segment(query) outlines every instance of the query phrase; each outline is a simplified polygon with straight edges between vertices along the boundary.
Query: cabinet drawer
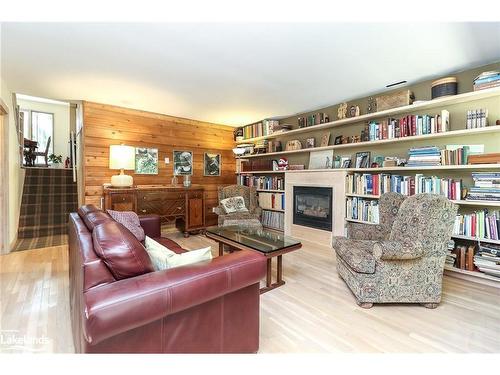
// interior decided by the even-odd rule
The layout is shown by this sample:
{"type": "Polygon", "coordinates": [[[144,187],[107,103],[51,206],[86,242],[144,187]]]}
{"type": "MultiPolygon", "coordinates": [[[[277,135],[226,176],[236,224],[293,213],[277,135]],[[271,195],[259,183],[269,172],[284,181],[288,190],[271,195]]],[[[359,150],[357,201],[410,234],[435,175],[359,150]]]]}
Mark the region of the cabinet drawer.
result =
{"type": "Polygon", "coordinates": [[[163,215],[175,216],[179,215],[184,215],[185,211],[185,201],[183,200],[167,200],[169,201],[164,201],[164,203],[162,211],[163,215]]]}
{"type": "Polygon", "coordinates": [[[192,199],[190,198],[202,199],[204,195],[204,192],[200,190],[197,191],[192,191],[188,192],[188,198],[192,199]]]}

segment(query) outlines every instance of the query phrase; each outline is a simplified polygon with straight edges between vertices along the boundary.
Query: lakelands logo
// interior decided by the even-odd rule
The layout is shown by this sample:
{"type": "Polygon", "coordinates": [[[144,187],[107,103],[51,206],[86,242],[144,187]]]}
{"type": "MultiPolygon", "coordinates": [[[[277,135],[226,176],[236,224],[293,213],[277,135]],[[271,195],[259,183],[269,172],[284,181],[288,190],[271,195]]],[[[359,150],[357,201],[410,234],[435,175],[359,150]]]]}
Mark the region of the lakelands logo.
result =
{"type": "Polygon", "coordinates": [[[16,351],[18,350],[35,352],[42,351],[42,348],[35,348],[39,346],[44,346],[50,343],[51,340],[48,337],[44,336],[35,337],[26,335],[21,335],[18,330],[0,330],[0,352],[11,351],[16,351]]]}

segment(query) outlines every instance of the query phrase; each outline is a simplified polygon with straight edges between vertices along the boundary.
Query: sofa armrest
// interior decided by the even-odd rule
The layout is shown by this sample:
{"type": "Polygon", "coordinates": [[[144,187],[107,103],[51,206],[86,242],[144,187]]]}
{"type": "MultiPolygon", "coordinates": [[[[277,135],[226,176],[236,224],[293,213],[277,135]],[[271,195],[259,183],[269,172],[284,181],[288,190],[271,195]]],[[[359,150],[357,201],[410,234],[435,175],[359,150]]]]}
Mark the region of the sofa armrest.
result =
{"type": "Polygon", "coordinates": [[[386,239],[386,234],[381,225],[360,223],[351,222],[347,222],[346,226],[347,230],[347,234],[349,239],[362,240],[373,240],[382,241],[386,239]]]}
{"type": "Polygon", "coordinates": [[[149,215],[145,215],[139,216],[140,224],[143,229],[144,229],[145,235],[151,238],[156,238],[161,237],[161,225],[160,216],[155,214],[151,214],[149,215]]]}
{"type": "Polygon", "coordinates": [[[257,252],[243,250],[205,262],[201,262],[191,265],[150,273],[127,279],[122,280],[84,292],[85,312],[84,332],[87,342],[95,344],[116,335],[206,302],[259,282],[264,276],[266,272],[266,258],[257,252]]]}
{"type": "Polygon", "coordinates": [[[419,243],[406,243],[398,241],[384,241],[382,242],[375,242],[373,249],[373,256],[378,260],[407,260],[416,259],[422,257],[424,253],[423,246],[419,243]]]}

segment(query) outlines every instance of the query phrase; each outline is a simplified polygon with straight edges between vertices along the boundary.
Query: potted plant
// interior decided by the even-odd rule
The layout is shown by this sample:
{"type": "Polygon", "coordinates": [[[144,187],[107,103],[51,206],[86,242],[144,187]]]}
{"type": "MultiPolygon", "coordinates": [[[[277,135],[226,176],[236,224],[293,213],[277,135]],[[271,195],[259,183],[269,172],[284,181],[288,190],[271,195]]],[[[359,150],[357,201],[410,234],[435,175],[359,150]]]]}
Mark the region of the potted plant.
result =
{"type": "Polygon", "coordinates": [[[62,155],[56,155],[52,153],[52,154],[49,155],[48,160],[53,168],[62,168],[62,155]]]}

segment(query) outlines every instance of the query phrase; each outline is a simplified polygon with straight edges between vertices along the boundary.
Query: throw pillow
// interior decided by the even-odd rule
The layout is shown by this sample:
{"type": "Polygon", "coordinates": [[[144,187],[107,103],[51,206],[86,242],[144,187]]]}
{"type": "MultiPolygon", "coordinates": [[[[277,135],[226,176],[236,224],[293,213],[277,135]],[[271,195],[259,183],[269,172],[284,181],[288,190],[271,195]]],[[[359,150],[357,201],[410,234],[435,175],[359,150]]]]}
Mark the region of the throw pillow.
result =
{"type": "Polygon", "coordinates": [[[178,254],[164,246],[147,236],[146,235],[145,242],[146,250],[151,260],[156,271],[173,268],[212,259],[211,247],[201,248],[203,249],[189,251],[181,254],[178,254]]]}
{"type": "Polygon", "coordinates": [[[248,212],[248,209],[246,208],[244,198],[241,196],[234,196],[236,197],[232,197],[221,200],[220,203],[224,208],[226,212],[226,213],[247,212],[248,212]]]}
{"type": "Polygon", "coordinates": [[[140,222],[138,215],[134,212],[130,211],[122,211],[106,210],[113,219],[126,227],[139,241],[143,241],[145,238],[145,233],[143,228],[141,227],[140,222]]]}

